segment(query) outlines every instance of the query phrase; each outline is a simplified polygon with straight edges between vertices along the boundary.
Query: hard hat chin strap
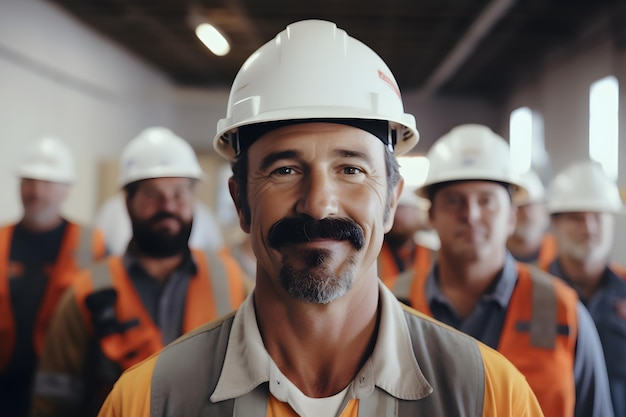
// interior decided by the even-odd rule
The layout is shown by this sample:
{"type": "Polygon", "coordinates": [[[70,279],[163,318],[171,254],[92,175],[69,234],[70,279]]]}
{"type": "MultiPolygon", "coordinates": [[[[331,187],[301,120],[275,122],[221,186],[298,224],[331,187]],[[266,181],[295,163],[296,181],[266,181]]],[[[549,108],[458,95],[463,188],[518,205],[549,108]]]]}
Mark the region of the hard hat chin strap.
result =
{"type": "Polygon", "coordinates": [[[268,133],[279,128],[295,124],[312,123],[334,123],[346,125],[361,129],[370,133],[379,138],[388,149],[392,153],[397,141],[397,130],[393,128],[389,122],[385,120],[355,119],[338,118],[318,118],[314,119],[300,119],[266,122],[242,126],[235,131],[230,133],[229,142],[235,152],[236,159],[253,143],[258,139],[268,133]]]}

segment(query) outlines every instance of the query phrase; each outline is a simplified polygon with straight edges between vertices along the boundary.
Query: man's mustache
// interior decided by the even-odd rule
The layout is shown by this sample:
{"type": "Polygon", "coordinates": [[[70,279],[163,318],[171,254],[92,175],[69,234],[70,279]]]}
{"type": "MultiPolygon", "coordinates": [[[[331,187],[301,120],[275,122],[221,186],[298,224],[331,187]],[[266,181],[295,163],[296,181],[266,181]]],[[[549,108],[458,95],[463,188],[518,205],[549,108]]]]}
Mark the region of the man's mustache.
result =
{"type": "Polygon", "coordinates": [[[346,218],[326,218],[318,220],[308,216],[295,216],[281,219],[271,227],[268,238],[270,246],[276,250],[289,243],[299,243],[308,242],[319,239],[346,240],[350,242],[355,249],[359,250],[363,247],[364,241],[364,233],[361,227],[357,223],[350,219],[346,218]]]}

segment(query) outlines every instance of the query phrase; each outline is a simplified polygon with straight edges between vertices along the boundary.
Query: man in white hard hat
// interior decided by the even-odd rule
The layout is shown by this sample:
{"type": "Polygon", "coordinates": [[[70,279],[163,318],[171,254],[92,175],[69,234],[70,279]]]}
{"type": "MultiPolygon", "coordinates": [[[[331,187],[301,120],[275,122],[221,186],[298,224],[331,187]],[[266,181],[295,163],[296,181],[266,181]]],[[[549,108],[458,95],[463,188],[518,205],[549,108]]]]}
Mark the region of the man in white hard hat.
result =
{"type": "Polygon", "coordinates": [[[594,319],[604,349],[612,397],[616,416],[626,416],[626,317],[626,269],[610,261],[610,252],[613,244],[614,216],[623,214],[623,206],[617,185],[607,177],[599,164],[589,161],[572,163],[559,173],[550,184],[547,202],[547,207],[551,215],[553,231],[558,243],[558,257],[549,267],[549,273],[559,277],[574,288],[594,319]]]}
{"type": "Polygon", "coordinates": [[[0,228],[0,414],[14,416],[25,416],[29,406],[32,380],[38,356],[41,354],[45,332],[48,327],[50,317],[63,292],[69,285],[72,274],[105,254],[104,241],[101,233],[66,219],[60,211],[75,178],[73,159],[69,148],[58,139],[51,137],[46,137],[30,145],[16,169],[19,178],[23,214],[19,223],[6,225],[0,228]]]}
{"type": "Polygon", "coordinates": [[[431,200],[430,219],[440,238],[441,245],[434,268],[429,274],[415,276],[416,283],[410,301],[413,307],[470,335],[501,352],[524,374],[533,389],[546,416],[597,417],[613,415],[602,348],[592,319],[573,291],[556,278],[526,264],[516,262],[506,248],[506,243],[515,225],[515,210],[512,202],[516,194],[528,192],[521,186],[518,175],[511,169],[509,147],[505,140],[483,124],[459,125],[437,140],[428,152],[429,171],[419,194],[431,200]]]}
{"type": "Polygon", "coordinates": [[[545,189],[541,180],[534,170],[529,170],[520,176],[520,184],[528,191],[524,193],[517,193],[513,202],[516,207],[516,223],[514,231],[507,241],[507,248],[516,260],[535,265],[545,271],[556,256],[556,242],[552,234],[548,232],[550,224],[550,218],[545,206],[545,189]]]}
{"type": "Polygon", "coordinates": [[[385,236],[383,245],[378,260],[378,275],[385,285],[395,293],[398,298],[403,299],[400,293],[409,289],[402,281],[398,282],[398,277],[403,273],[408,270],[407,276],[411,275],[415,269],[430,270],[433,256],[433,251],[438,249],[438,239],[429,222],[428,213],[430,202],[425,198],[417,196],[415,192],[423,180],[427,171],[427,159],[423,157],[403,157],[398,158],[400,173],[404,180],[404,186],[399,198],[392,228],[385,236]],[[417,241],[419,232],[423,234],[434,232],[435,242],[417,241]]]}
{"type": "Polygon", "coordinates": [[[124,189],[128,213],[132,223],[133,237],[124,256],[112,256],[82,272],[74,281],[55,312],[46,340],[45,349],[36,374],[32,416],[91,416],[96,414],[104,398],[122,371],[148,357],[179,336],[236,308],[245,297],[244,275],[234,260],[224,253],[212,253],[188,248],[188,240],[192,226],[195,184],[204,175],[189,144],[166,128],[155,127],[144,130],[125,147],[121,157],[120,186],[124,189]]]}
{"type": "Polygon", "coordinates": [[[255,53],[243,66],[233,83],[226,117],[219,122],[214,144],[219,153],[233,162],[233,176],[229,182],[242,229],[250,235],[257,261],[255,289],[235,314],[202,327],[121,376],[100,412],[101,417],[194,416],[367,416],[465,415],[469,409],[476,416],[542,416],[534,395],[521,374],[500,355],[472,339],[404,308],[377,278],[377,260],[385,233],[390,229],[402,185],[394,154],[405,154],[418,140],[413,116],[405,113],[399,90],[391,72],[377,54],[329,21],[308,20],[294,23],[255,53]]]}

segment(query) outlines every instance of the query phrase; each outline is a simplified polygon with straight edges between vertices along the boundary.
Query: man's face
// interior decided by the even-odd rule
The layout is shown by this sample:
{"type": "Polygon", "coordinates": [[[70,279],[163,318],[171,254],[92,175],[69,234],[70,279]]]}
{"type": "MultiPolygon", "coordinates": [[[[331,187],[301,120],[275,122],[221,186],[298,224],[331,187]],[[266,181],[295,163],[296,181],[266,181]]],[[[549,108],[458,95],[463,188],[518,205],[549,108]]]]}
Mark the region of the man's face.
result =
{"type": "Polygon", "coordinates": [[[544,205],[541,203],[531,203],[517,207],[517,223],[513,234],[520,239],[526,241],[541,241],[549,225],[549,217],[544,205]]]}
{"type": "MultiPolygon", "coordinates": [[[[251,242],[257,258],[258,280],[266,278],[278,284],[291,296],[302,301],[325,304],[344,295],[357,279],[367,274],[376,275],[375,262],[380,250],[384,233],[390,229],[398,193],[392,197],[391,210],[386,222],[382,219],[387,205],[387,178],[383,144],[378,138],[358,128],[328,123],[310,123],[287,126],[270,132],[253,143],[248,150],[248,198],[250,209],[250,223],[246,221],[239,206],[241,227],[251,234],[251,242]]],[[[231,194],[236,195],[235,184],[231,180],[231,194]]]]}
{"type": "Polygon", "coordinates": [[[157,258],[173,256],[180,253],[187,248],[189,236],[191,232],[195,199],[193,181],[187,178],[157,178],[141,181],[134,195],[127,202],[128,210],[133,230],[133,239],[141,251],[150,256],[157,258]]]}
{"type": "Polygon", "coordinates": [[[36,220],[38,219],[43,220],[59,215],[61,206],[68,194],[70,185],[34,179],[22,178],[20,185],[20,189],[25,218],[36,220]]]}
{"type": "Polygon", "coordinates": [[[560,255],[570,257],[580,262],[595,262],[607,260],[612,246],[613,238],[613,217],[610,213],[590,212],[571,212],[557,214],[552,217],[552,227],[557,243],[560,255]]]}
{"type": "Polygon", "coordinates": [[[468,262],[474,262],[489,259],[500,260],[505,252],[506,244],[508,238],[512,232],[515,224],[515,214],[512,208],[508,191],[500,184],[484,181],[465,181],[450,184],[442,188],[435,193],[430,211],[431,223],[438,233],[441,241],[441,250],[461,261],[468,262]]]}

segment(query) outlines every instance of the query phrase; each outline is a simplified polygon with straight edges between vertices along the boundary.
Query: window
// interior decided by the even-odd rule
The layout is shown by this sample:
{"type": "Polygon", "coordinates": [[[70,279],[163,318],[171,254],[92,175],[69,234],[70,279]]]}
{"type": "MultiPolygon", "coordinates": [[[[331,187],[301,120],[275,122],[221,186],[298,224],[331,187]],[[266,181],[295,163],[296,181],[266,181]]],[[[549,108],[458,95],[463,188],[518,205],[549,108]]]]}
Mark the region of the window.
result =
{"type": "Polygon", "coordinates": [[[619,125],[618,119],[619,99],[618,95],[619,93],[618,80],[613,76],[607,76],[593,83],[590,88],[589,141],[589,155],[592,160],[599,162],[602,166],[606,174],[614,181],[618,179],[618,157],[619,145],[618,141],[619,125]]]}
{"type": "Polygon", "coordinates": [[[542,166],[547,163],[547,153],[545,149],[542,118],[538,113],[534,112],[528,107],[520,107],[511,112],[510,119],[509,138],[511,154],[511,163],[513,168],[518,172],[525,172],[535,166],[542,166]]]}

